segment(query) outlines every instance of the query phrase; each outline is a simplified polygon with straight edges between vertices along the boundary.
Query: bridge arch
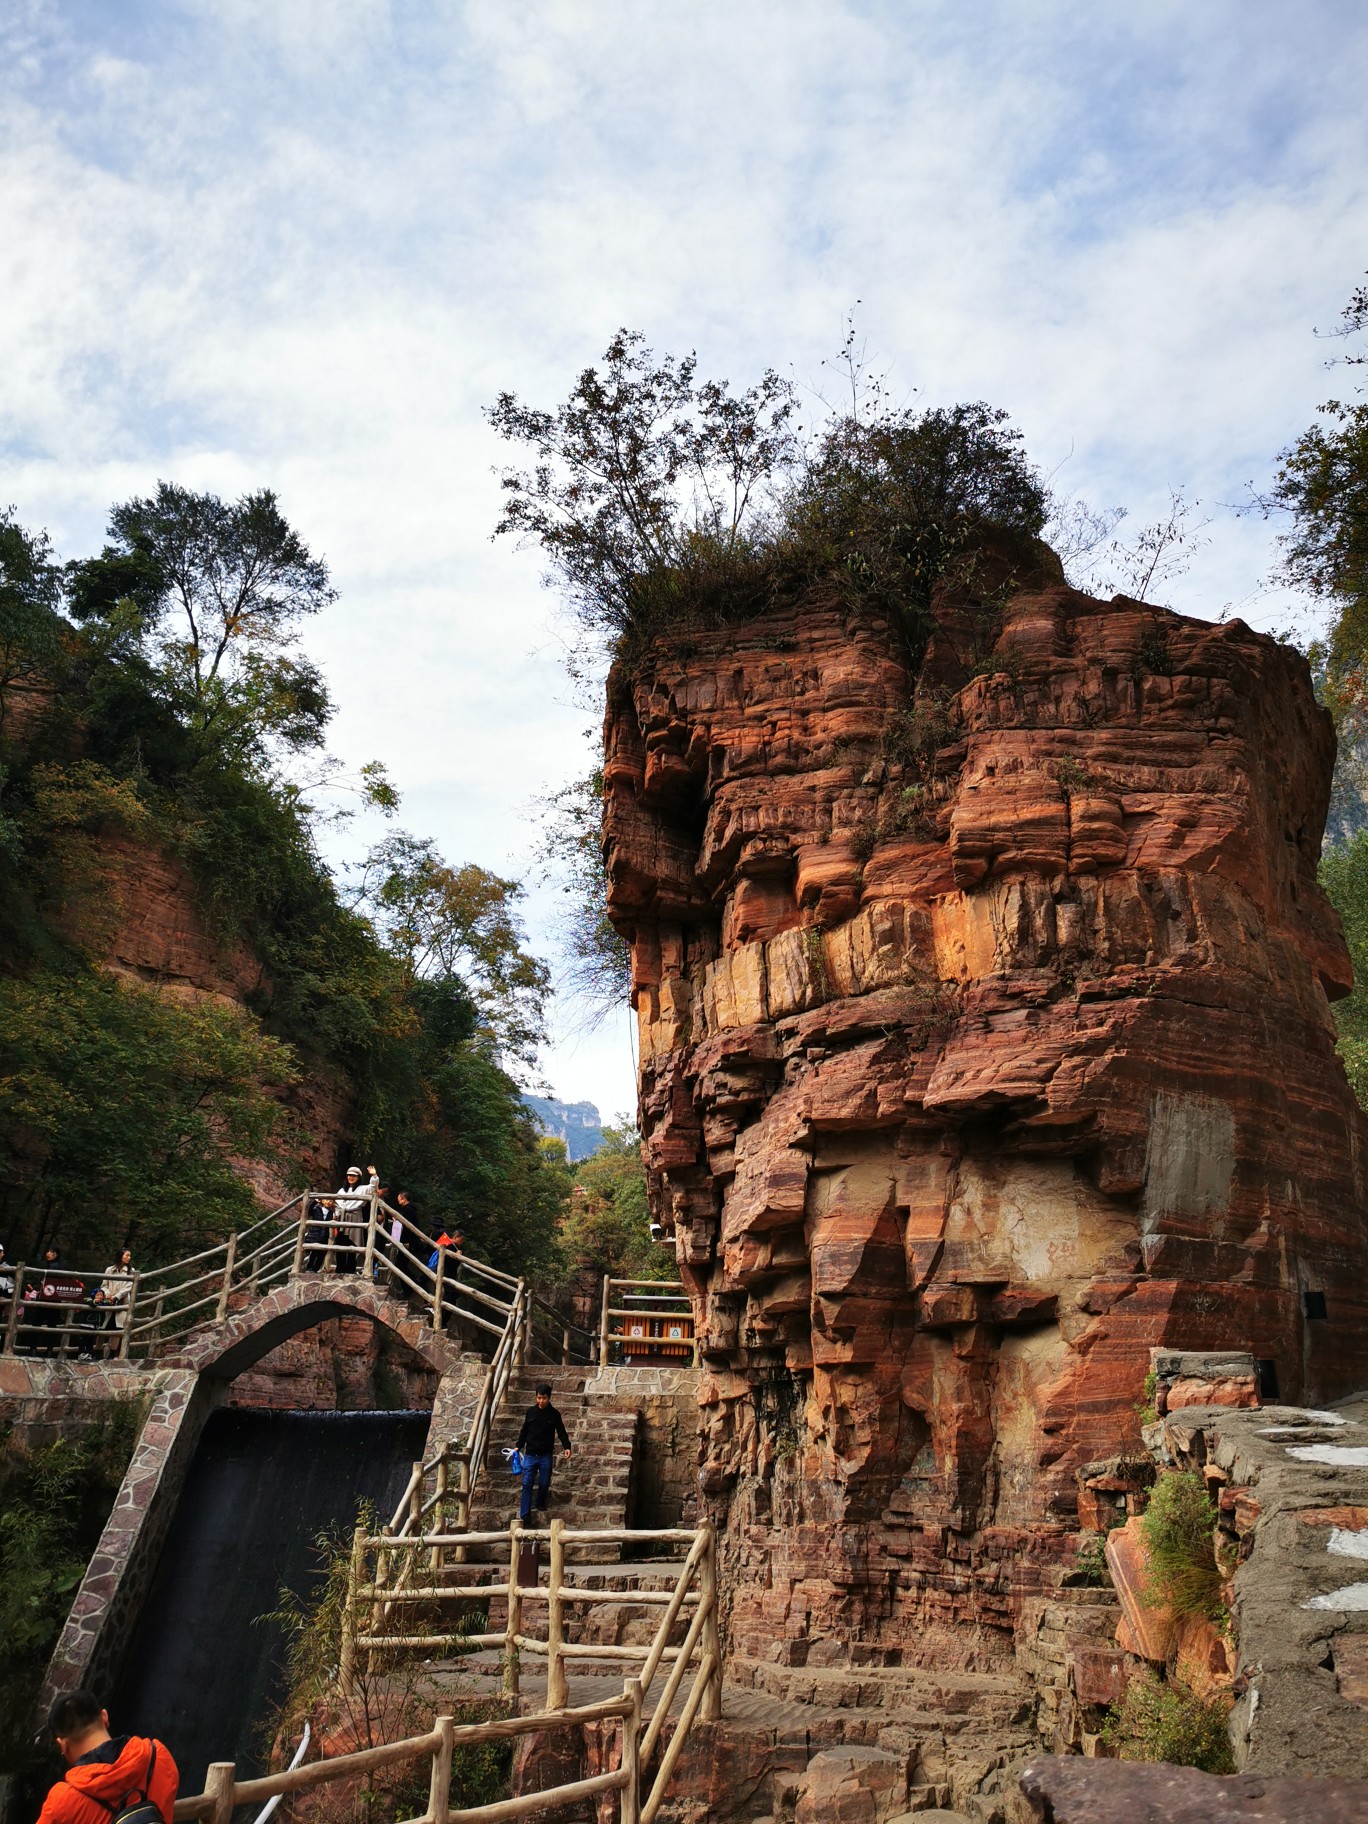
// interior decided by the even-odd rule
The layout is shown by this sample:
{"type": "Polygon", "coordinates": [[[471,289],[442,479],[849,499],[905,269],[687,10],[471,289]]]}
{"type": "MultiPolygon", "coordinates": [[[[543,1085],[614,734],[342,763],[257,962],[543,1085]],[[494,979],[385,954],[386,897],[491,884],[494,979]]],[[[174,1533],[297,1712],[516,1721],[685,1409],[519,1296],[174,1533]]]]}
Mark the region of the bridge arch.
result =
{"type": "Polygon", "coordinates": [[[359,1276],[328,1277],[308,1275],[291,1279],[218,1321],[197,1327],[174,1354],[162,1359],[162,1367],[186,1369],[209,1382],[228,1382],[253,1366],[273,1349],[300,1332],[331,1317],[360,1314],[392,1332],[440,1378],[454,1367],[464,1347],[458,1328],[437,1332],[404,1301],[359,1276]]]}
{"type": "Polygon", "coordinates": [[[125,1370],[127,1384],[144,1383],[152,1397],[125,1479],[49,1665],[44,1701],[78,1684],[108,1685],[116,1678],[123,1651],[150,1583],[202,1430],[211,1410],[224,1399],[230,1382],[287,1339],[330,1317],[361,1314],[394,1333],[437,1377],[427,1449],[469,1431],[486,1371],[480,1356],[465,1351],[458,1322],[438,1333],[404,1301],[361,1277],[305,1275],[279,1285],[220,1320],[205,1323],[189,1333],[175,1353],[125,1370]]]}

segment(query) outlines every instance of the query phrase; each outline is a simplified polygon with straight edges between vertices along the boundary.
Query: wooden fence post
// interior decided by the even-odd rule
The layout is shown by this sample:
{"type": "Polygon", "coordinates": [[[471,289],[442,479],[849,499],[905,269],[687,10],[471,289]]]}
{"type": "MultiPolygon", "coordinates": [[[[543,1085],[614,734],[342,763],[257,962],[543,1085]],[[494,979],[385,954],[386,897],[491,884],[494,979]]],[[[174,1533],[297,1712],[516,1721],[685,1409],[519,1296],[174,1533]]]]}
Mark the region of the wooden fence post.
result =
{"type": "Polygon", "coordinates": [[[423,1487],[423,1462],[414,1462],[411,1480],[409,1521],[408,1531],[415,1539],[421,1535],[422,1527],[423,1487]]]}
{"type": "Polygon", "coordinates": [[[711,1655],[715,1659],[716,1670],[702,1698],[699,1713],[701,1721],[717,1721],[721,1716],[722,1660],[717,1608],[719,1594],[716,1555],[717,1548],[716,1531],[712,1522],[704,1522],[707,1541],[699,1567],[699,1606],[710,1603],[711,1607],[703,1626],[700,1642],[700,1657],[705,1664],[711,1655]]]}
{"type": "Polygon", "coordinates": [[[216,1311],[216,1321],[222,1322],[227,1316],[232,1277],[236,1256],[237,1234],[235,1230],[228,1238],[223,1281],[219,1295],[216,1311]]]}
{"type": "Polygon", "coordinates": [[[525,1366],[528,1346],[528,1335],[530,1328],[530,1301],[525,1286],[525,1280],[519,1279],[515,1295],[515,1302],[518,1313],[515,1328],[514,1362],[517,1367],[525,1366]]]}
{"type": "Polygon", "coordinates": [[[376,1192],[372,1189],[369,1197],[367,1235],[362,1271],[362,1276],[368,1284],[373,1279],[378,1211],[378,1200],[376,1192]]]}
{"type": "MultiPolygon", "coordinates": [[[[471,1479],[470,1459],[467,1451],[462,1451],[457,1458],[456,1517],[455,1531],[464,1532],[469,1531],[471,1479]]],[[[466,1563],[467,1547],[458,1546],[453,1549],[453,1561],[458,1564],[466,1563]]]]}
{"type": "Polygon", "coordinates": [[[291,1277],[296,1278],[300,1277],[303,1271],[303,1262],[310,1205],[313,1199],[313,1192],[306,1191],[300,1198],[300,1216],[291,1273],[291,1277]]]}
{"type": "Polygon", "coordinates": [[[432,1328],[437,1331],[441,1331],[443,1327],[443,1305],[445,1278],[446,1249],[438,1245],[432,1320],[432,1328]]]}
{"type": "Polygon", "coordinates": [[[434,1730],[441,1735],[441,1743],[433,1755],[427,1815],[430,1824],[447,1824],[450,1808],[450,1792],[453,1752],[454,1719],[450,1716],[440,1716],[435,1719],[434,1730]]]}
{"type": "Polygon", "coordinates": [[[354,1691],[358,1591],[361,1586],[364,1569],[364,1540],[366,1535],[364,1524],[358,1524],[354,1531],[347,1589],[342,1616],[338,1679],[339,1690],[343,1696],[351,1696],[354,1691]]]}
{"type": "Polygon", "coordinates": [[[118,1354],[119,1360],[128,1360],[130,1351],[134,1318],[137,1307],[138,1295],[140,1287],[141,1273],[135,1270],[130,1283],[128,1297],[124,1307],[118,1354]]]}
{"type": "Polygon", "coordinates": [[[566,1707],[568,1700],[568,1689],[564,1666],[564,1606],[561,1594],[564,1578],[564,1520],[557,1518],[551,1521],[550,1536],[548,1606],[548,1644],[546,1710],[553,1711],[566,1707]]]}
{"type": "Polygon", "coordinates": [[[631,1701],[631,1709],[622,1721],[622,1742],[621,1767],[627,1777],[620,1793],[620,1824],[639,1824],[641,1798],[640,1785],[640,1733],[642,1714],[642,1697],[640,1677],[625,1680],[624,1695],[631,1701]]]}
{"type": "Polygon", "coordinates": [[[566,1367],[570,1362],[570,1329],[568,1325],[562,1325],[561,1365],[566,1367]]]}
{"type": "Polygon", "coordinates": [[[516,1638],[522,1631],[522,1605],[521,1590],[518,1580],[518,1563],[520,1524],[516,1519],[510,1525],[510,1548],[503,1688],[506,1698],[515,1699],[519,1696],[519,1651],[516,1638]]]}
{"type": "Polygon", "coordinates": [[[599,1340],[599,1366],[604,1367],[608,1362],[609,1317],[610,1299],[610,1276],[604,1275],[599,1340]]]}
{"type": "Polygon", "coordinates": [[[235,1763],[211,1763],[206,1771],[205,1792],[213,1801],[211,1808],[205,1815],[209,1824],[231,1824],[234,1808],[235,1763]]]}
{"type": "Polygon", "coordinates": [[[21,1263],[16,1270],[14,1288],[6,1324],[4,1343],[4,1353],[12,1355],[16,1352],[16,1336],[22,1304],[23,1287],[26,1267],[21,1263]]]}
{"type": "MultiPolygon", "coordinates": [[[[444,1449],[439,1456],[435,1472],[435,1503],[434,1510],[435,1522],[431,1530],[440,1534],[448,1531],[446,1511],[446,1502],[449,1484],[449,1453],[444,1449]]],[[[434,1544],[430,1552],[430,1568],[435,1574],[443,1564],[443,1547],[434,1544]]]]}

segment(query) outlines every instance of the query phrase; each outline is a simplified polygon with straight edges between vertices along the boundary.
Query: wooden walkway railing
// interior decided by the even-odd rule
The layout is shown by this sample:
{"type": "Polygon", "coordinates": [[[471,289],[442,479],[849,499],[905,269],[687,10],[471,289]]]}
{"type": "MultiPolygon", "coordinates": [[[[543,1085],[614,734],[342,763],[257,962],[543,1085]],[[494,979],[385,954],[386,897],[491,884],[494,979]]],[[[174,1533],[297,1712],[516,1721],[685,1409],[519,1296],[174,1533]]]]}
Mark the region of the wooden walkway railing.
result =
{"type": "MultiPolygon", "coordinates": [[[[263,1295],[294,1277],[315,1272],[373,1278],[418,1305],[438,1331],[457,1319],[463,1328],[496,1341],[503,1336],[521,1281],[453,1248],[438,1247],[404,1212],[368,1191],[356,1193],[353,1210],[340,1211],[336,1195],[306,1191],[220,1243],[162,1267],[115,1276],[26,1263],[0,1269],[0,1350],[9,1354],[43,1354],[67,1359],[92,1356],[140,1359],[158,1354],[202,1323],[224,1319],[237,1301],[263,1295]]],[[[522,1357],[568,1363],[593,1359],[594,1338],[530,1292],[525,1299],[521,1341],[522,1357]]]]}
{"type": "Polygon", "coordinates": [[[614,1791],[619,1792],[619,1824],[650,1824],[640,1800],[641,1778],[637,1757],[640,1730],[641,1698],[630,1680],[621,1697],[586,1707],[458,1726],[449,1715],[436,1717],[431,1733],[303,1765],[293,1770],[238,1782],[234,1763],[211,1763],[203,1793],[176,1800],[174,1820],[205,1819],[210,1824],[230,1824],[236,1807],[309,1790],[392,1766],[431,1758],[428,1805],[421,1816],[404,1824],[498,1824],[614,1791]],[[570,1728],[618,1717],[623,1720],[623,1750],[618,1767],[600,1775],[484,1806],[453,1810],[449,1801],[454,1750],[551,1729],[570,1728]]]}
{"type": "Polygon", "coordinates": [[[512,1705],[520,1699],[520,1656],[527,1652],[547,1658],[547,1686],[542,1710],[467,1726],[439,1715],[431,1732],[238,1783],[232,1762],[210,1765],[204,1793],[177,1800],[174,1818],[228,1824],[235,1808],[430,1757],[429,1801],[423,1815],[405,1824],[496,1824],[617,1791],[619,1824],[653,1824],[694,1723],[721,1716],[722,1657],[718,1631],[715,1529],[572,1530],[556,1519],[550,1527],[547,1583],[522,1581],[523,1541],[548,1537],[515,1522],[507,1533],[445,1534],[438,1532],[368,1535],[359,1527],[354,1541],[338,1681],[344,1695],[357,1677],[359,1658],[400,1651],[503,1646],[505,1699],[512,1705]],[[623,1723],[617,1766],[599,1775],[478,1807],[452,1810],[449,1798],[454,1749],[617,1718],[623,1723]],[[565,1548],[620,1545],[626,1541],[688,1546],[673,1591],[591,1589],[566,1580],[565,1548]],[[662,1618],[649,1645],[613,1646],[569,1642],[565,1637],[565,1605],[598,1601],[663,1607],[662,1618]],[[506,1599],[506,1622],[502,1632],[478,1634],[459,1630],[406,1632],[394,1613],[410,1608],[431,1614],[433,1604],[487,1604],[492,1597],[506,1599]],[[574,1658],[641,1662],[619,1697],[580,1707],[570,1706],[566,1666],[574,1658]],[[479,1585],[444,1582],[448,1553],[507,1545],[509,1565],[501,1578],[479,1585]],[[537,1603],[546,1608],[546,1635],[530,1633],[526,1610],[537,1603]],[[691,1671],[693,1677],[676,1718],[671,1712],[691,1671]],[[681,1642],[669,1644],[685,1615],[689,1618],[681,1642]],[[392,1567],[396,1559],[409,1563],[409,1575],[392,1567]]]}

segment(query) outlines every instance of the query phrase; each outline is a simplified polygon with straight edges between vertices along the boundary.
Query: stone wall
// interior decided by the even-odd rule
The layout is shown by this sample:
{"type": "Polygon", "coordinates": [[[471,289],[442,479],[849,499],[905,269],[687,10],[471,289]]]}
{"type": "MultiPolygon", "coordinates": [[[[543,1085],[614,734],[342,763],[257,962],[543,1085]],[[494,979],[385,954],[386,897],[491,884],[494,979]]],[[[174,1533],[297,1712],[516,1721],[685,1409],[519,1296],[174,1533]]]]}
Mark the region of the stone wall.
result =
{"type": "Polygon", "coordinates": [[[606,849],[612,917],[630,942],[640,1043],[641,1114],[653,1210],[674,1232],[701,1339],[702,1486],[726,1537],[730,1651],[798,1659],[813,1635],[897,1654],[985,1660],[1008,1653],[1024,1601],[1056,1590],[1076,1548],[1079,1467],[1139,1449],[1137,1412],[1151,1349],[1241,1349],[1274,1366],[1284,1397],[1326,1399],[1368,1382],[1367,1128],[1336,1055],[1328,999],[1349,990],[1349,957],[1315,875],[1335,740],[1299,655],[1234,620],[1214,626],[1120,597],[1104,604],[1070,589],[1043,545],[988,552],[968,585],[941,588],[924,653],[892,622],[848,611],[831,587],[741,623],[661,638],[611,684],[605,732],[606,849]]]}
{"type": "Polygon", "coordinates": [[[586,1384],[586,1398],[620,1411],[637,1410],[640,1416],[635,1449],[629,1524],[642,1527],[671,1527],[696,1524],[698,1517],[698,1371],[691,1367],[610,1366],[595,1371],[586,1384]]]}

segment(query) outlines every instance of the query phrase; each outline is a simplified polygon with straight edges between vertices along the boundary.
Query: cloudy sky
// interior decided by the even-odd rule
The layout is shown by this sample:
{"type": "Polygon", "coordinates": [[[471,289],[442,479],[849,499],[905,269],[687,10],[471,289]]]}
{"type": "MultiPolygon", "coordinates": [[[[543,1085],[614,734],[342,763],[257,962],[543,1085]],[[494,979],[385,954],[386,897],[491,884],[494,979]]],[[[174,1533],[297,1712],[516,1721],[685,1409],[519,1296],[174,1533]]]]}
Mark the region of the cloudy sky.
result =
{"type": "MultiPolygon", "coordinates": [[[[97,547],[108,505],[167,478],[229,494],[266,484],[333,570],[342,599],[308,637],[338,699],[337,751],[384,761],[405,796],[401,820],[459,859],[530,876],[537,856],[531,801],[586,768],[592,710],[576,698],[561,669],[564,634],[534,554],[491,542],[498,448],[480,413],[500,388],[553,405],[620,323],[740,384],[769,364],[816,382],[852,307],[872,354],[927,403],[981,397],[1008,407],[1058,488],[1146,521],[1179,486],[1214,516],[1208,545],[1170,593],[1185,611],[1283,625],[1289,604],[1259,588],[1270,562],[1270,529],[1229,510],[1335,387],[1312,329],[1330,327],[1368,261],[1368,12],[1353,0],[1141,0],[1140,5],[1040,0],[693,0],[688,7],[610,0],[0,0],[0,496],[73,556],[97,547]]],[[[557,1094],[621,1111],[634,1099],[627,1019],[579,1034],[567,1005],[545,1070],[557,1094]]],[[[555,894],[541,888],[527,902],[533,940],[550,954],[555,894]]]]}

